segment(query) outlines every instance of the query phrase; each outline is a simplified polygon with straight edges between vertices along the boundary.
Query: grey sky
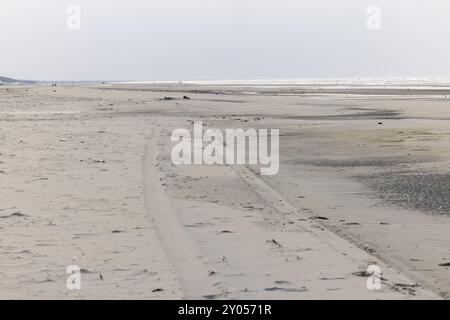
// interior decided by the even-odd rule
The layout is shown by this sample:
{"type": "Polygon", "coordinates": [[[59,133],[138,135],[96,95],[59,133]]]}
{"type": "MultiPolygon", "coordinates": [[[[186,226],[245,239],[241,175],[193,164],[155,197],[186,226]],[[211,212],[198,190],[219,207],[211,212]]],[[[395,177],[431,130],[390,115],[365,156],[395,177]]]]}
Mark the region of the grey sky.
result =
{"type": "Polygon", "coordinates": [[[450,76],[450,1],[444,0],[240,0],[1,0],[0,5],[0,75],[18,78],[57,80],[155,80],[309,78],[402,77],[450,76]],[[367,17],[366,8],[373,3],[381,8],[381,30],[369,30],[366,25],[367,17]],[[81,9],[81,30],[69,30],[66,25],[68,5],[79,5],[81,9]]]}

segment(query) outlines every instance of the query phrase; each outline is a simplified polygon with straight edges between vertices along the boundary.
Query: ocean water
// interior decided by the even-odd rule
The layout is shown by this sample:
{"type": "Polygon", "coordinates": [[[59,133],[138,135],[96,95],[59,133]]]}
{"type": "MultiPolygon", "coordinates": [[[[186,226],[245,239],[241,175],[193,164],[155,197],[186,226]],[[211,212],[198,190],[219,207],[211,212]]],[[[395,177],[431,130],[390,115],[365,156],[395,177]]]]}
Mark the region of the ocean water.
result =
{"type": "Polygon", "coordinates": [[[350,78],[348,79],[266,79],[244,80],[196,80],[178,81],[174,80],[162,81],[132,81],[114,82],[112,83],[133,84],[153,84],[168,85],[172,84],[195,85],[213,86],[260,87],[270,88],[283,87],[312,86],[331,86],[335,88],[350,88],[354,87],[363,88],[377,87],[402,88],[421,89],[419,88],[450,89],[450,78],[388,78],[384,79],[378,78],[350,78]]]}

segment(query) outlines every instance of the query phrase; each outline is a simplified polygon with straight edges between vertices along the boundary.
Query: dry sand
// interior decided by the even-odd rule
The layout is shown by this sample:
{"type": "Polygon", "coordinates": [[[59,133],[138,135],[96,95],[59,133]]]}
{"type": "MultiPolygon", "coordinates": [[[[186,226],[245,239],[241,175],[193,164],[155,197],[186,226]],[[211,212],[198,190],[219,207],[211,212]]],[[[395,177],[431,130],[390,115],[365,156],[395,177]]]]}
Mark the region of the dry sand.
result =
{"type": "Polygon", "coordinates": [[[44,86],[0,88],[0,194],[2,199],[0,203],[0,299],[32,298],[161,299],[193,298],[242,299],[437,299],[450,297],[450,198],[450,101],[443,90],[309,88],[123,84],[114,85],[48,87],[44,86]],[[280,128],[280,172],[273,176],[259,176],[257,168],[244,166],[174,166],[170,158],[172,130],[179,128],[191,129],[194,120],[201,120],[209,128],[280,128]],[[82,290],[67,290],[67,265],[78,265],[82,270],[82,290]],[[380,266],[383,276],[381,290],[368,290],[366,268],[373,264],[380,266]]]}

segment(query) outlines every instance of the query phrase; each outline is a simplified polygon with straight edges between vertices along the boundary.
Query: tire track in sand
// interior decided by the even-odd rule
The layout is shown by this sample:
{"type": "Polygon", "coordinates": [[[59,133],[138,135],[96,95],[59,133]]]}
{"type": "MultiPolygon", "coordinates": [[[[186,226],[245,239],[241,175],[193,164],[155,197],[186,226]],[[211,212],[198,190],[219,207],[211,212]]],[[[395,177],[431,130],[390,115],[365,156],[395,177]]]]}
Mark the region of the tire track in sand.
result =
{"type": "MultiPolygon", "coordinates": [[[[282,215],[288,220],[294,218],[304,231],[308,232],[321,241],[324,245],[332,248],[338,252],[345,253],[340,262],[342,265],[346,264],[363,265],[370,261],[376,261],[376,263],[383,271],[384,284],[393,292],[397,291],[403,294],[406,298],[410,298],[408,292],[402,291],[396,284],[401,283],[412,284],[417,283],[400,269],[391,264],[386,263],[377,257],[370,254],[348,240],[333,232],[314,220],[307,214],[302,212],[297,208],[286,198],[261,178],[251,169],[246,166],[231,166],[236,173],[254,192],[258,194],[263,201],[282,215]]],[[[426,287],[417,287],[413,296],[417,298],[434,299],[441,299],[441,297],[433,291],[426,287]]]]}
{"type": "Polygon", "coordinates": [[[159,169],[159,158],[161,151],[159,145],[161,130],[160,128],[154,128],[147,140],[143,162],[144,188],[144,196],[145,206],[148,213],[153,219],[158,237],[166,253],[169,260],[177,273],[180,284],[187,299],[209,298],[209,299],[219,297],[222,293],[219,287],[215,286],[212,280],[208,275],[208,270],[194,241],[184,229],[177,215],[176,211],[171,204],[164,186],[160,185],[162,176],[159,169]]]}

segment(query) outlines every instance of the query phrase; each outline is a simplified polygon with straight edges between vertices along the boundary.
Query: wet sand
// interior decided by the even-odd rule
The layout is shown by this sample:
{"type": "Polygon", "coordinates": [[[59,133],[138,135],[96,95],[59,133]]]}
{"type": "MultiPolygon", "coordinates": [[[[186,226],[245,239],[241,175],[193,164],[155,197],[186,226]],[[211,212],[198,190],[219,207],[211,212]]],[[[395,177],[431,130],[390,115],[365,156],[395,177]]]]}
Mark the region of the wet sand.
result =
{"type": "Polygon", "coordinates": [[[81,298],[170,299],[183,298],[228,299],[400,299],[449,298],[450,292],[450,179],[450,101],[444,89],[295,87],[109,84],[105,85],[51,87],[41,86],[0,88],[0,175],[1,179],[0,230],[3,236],[0,248],[0,298],[65,299],[81,298]],[[261,176],[255,166],[174,166],[170,160],[172,130],[180,128],[191,130],[194,120],[202,120],[206,128],[280,128],[280,172],[273,176],[261,176]],[[78,265],[82,270],[82,290],[67,290],[67,265],[78,265]],[[368,265],[379,265],[383,274],[381,290],[369,290],[366,285],[368,265]]]}

